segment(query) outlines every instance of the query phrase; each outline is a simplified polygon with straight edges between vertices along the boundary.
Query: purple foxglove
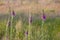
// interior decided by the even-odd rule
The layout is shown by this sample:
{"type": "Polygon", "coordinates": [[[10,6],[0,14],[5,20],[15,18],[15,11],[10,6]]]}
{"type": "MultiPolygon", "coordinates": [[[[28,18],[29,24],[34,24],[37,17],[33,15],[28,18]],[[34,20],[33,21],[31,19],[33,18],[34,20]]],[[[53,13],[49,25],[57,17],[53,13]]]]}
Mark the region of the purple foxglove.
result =
{"type": "Polygon", "coordinates": [[[13,9],[12,14],[14,17],[15,15],[15,13],[13,9]]]}
{"type": "Polygon", "coordinates": [[[46,18],[46,15],[44,13],[44,9],[43,12],[41,19],[42,17],[42,21],[43,19],[45,22],[46,18]]]}
{"type": "Polygon", "coordinates": [[[32,23],[32,17],[30,17],[30,23],[32,23]]]}
{"type": "Polygon", "coordinates": [[[28,31],[26,31],[25,34],[28,35],[28,31]]]}
{"type": "Polygon", "coordinates": [[[45,20],[46,19],[46,15],[44,13],[43,15],[43,20],[45,20]]]}

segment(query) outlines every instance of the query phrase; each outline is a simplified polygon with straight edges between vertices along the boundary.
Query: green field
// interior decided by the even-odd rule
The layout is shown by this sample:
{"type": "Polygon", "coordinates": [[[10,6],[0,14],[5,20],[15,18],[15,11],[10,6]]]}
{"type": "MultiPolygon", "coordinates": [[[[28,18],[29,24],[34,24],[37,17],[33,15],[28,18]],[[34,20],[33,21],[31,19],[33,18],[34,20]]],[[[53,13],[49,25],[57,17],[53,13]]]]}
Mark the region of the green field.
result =
{"type": "MultiPolygon", "coordinates": [[[[32,14],[32,21],[30,26],[29,27],[28,18],[29,18],[28,15],[24,14],[25,13],[21,13],[19,14],[15,14],[17,15],[13,18],[12,27],[11,25],[13,32],[9,34],[11,34],[14,36],[11,36],[13,38],[11,40],[60,40],[60,17],[56,16],[53,17],[49,16],[46,17],[46,21],[44,21],[43,27],[42,25],[42,21],[39,14],[32,14]],[[21,26],[18,26],[18,22],[21,21],[21,25],[20,23],[21,26]],[[25,33],[27,30],[28,33],[27,34],[25,33]],[[20,29],[18,28],[16,27],[20,27],[20,29]],[[30,38],[31,39],[29,39],[29,38],[30,38]]],[[[8,35],[10,31],[9,32],[10,28],[11,27],[7,27],[7,23],[9,18],[9,14],[3,15],[5,14],[1,14],[0,17],[0,40],[6,40],[10,39],[8,38],[9,36],[10,35],[8,35]],[[7,39],[5,39],[5,38],[6,38],[7,39]]],[[[52,16],[53,16],[53,15],[52,14],[52,16]]]]}

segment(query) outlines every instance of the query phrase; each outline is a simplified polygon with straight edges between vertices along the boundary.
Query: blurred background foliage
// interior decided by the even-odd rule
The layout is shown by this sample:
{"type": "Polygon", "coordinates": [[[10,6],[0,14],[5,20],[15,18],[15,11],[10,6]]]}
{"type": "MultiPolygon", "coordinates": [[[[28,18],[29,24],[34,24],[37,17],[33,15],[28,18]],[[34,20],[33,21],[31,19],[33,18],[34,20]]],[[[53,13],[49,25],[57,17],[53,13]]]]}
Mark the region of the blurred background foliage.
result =
{"type": "MultiPolygon", "coordinates": [[[[40,40],[41,38],[44,37],[44,40],[48,40],[49,39],[49,40],[53,40],[54,39],[54,40],[60,40],[60,38],[59,38],[60,36],[59,35],[60,35],[60,17],[58,16],[51,17],[51,16],[46,16],[47,18],[46,18],[46,21],[44,22],[44,25],[43,25],[43,32],[44,33],[42,37],[41,34],[42,31],[41,31],[41,28],[42,26],[41,25],[42,25],[41,14],[32,14],[32,23],[31,23],[31,40],[40,40]]],[[[25,36],[25,30],[29,30],[28,27],[30,25],[28,24],[28,19],[29,18],[28,15],[26,15],[25,13],[16,14],[16,16],[14,17],[14,19],[13,19],[13,25],[16,28],[18,27],[18,25],[16,26],[17,22],[21,21],[22,23],[21,23],[21,26],[19,26],[19,27],[21,27],[21,30],[18,31],[17,29],[15,30],[14,34],[15,33],[15,36],[16,38],[15,38],[16,40],[24,40],[26,36],[25,36]]],[[[7,22],[9,17],[9,14],[4,15],[4,14],[0,15],[0,40],[2,40],[2,39],[4,36],[6,37],[5,34],[6,33],[6,25],[7,25],[7,22]]],[[[53,16],[53,15],[52,16],[53,16]]],[[[8,31],[8,30],[7,31],[8,31]]]]}

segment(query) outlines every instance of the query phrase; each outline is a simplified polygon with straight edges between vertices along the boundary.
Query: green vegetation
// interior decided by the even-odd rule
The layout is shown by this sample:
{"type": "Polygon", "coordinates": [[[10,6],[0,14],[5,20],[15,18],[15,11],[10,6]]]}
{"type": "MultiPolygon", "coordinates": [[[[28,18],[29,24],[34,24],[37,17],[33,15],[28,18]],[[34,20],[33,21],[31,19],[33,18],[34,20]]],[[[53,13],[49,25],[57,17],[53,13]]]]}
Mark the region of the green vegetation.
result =
{"type": "MultiPolygon", "coordinates": [[[[41,24],[42,26],[42,21],[40,17],[39,19],[40,15],[39,14],[35,15],[37,14],[33,14],[32,17],[33,18],[32,21],[31,26],[30,24],[31,28],[31,32],[30,36],[31,34],[30,39],[31,40],[54,40],[52,39],[56,40],[60,40],[59,36],[60,38],[59,34],[60,36],[59,32],[60,34],[60,17],[56,17],[52,18],[53,17],[47,17],[46,20],[43,25],[43,29],[40,28],[42,28],[41,24]],[[43,35],[42,33],[43,31],[43,35]],[[33,15],[34,15],[34,16],[33,17],[33,15]],[[38,15],[38,16],[37,17],[37,15],[38,15]],[[42,39],[42,38],[43,38],[44,39],[42,39]]],[[[21,28],[22,29],[18,32],[16,29],[15,31],[13,35],[14,35],[13,38],[16,37],[14,40],[16,39],[17,40],[27,40],[28,38],[29,37],[25,35],[25,31],[28,30],[29,32],[28,26],[29,28],[28,19],[28,15],[24,14],[16,14],[16,15],[13,20],[13,26],[15,27],[17,23],[19,20],[22,21],[22,26],[20,26],[21,28]],[[16,33],[17,32],[19,33],[16,33]]],[[[3,15],[1,16],[0,17],[0,40],[2,40],[3,36],[5,36],[6,30],[7,21],[9,17],[7,16],[9,15],[4,15],[6,16],[3,15]]],[[[14,28],[13,27],[13,29],[14,29],[14,28]]],[[[8,31],[8,30],[7,29],[7,31],[8,31]]]]}

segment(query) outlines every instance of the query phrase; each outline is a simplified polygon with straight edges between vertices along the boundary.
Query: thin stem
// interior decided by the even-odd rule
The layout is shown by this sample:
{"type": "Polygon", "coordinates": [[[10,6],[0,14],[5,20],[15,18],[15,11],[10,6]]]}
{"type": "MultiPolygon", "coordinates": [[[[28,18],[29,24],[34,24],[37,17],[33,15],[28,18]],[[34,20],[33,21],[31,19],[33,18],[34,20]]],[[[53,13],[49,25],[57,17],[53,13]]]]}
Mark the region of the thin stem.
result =
{"type": "Polygon", "coordinates": [[[13,19],[13,15],[11,18],[11,23],[10,34],[10,39],[12,40],[12,37],[13,33],[12,35],[13,30],[12,25],[13,19]]]}
{"type": "Polygon", "coordinates": [[[41,32],[41,40],[45,39],[44,38],[44,29],[43,24],[44,26],[44,21],[42,20],[41,32]]]}
{"type": "Polygon", "coordinates": [[[31,37],[31,13],[29,11],[29,26],[28,31],[29,29],[28,36],[28,40],[32,40],[30,39],[31,37]]]}

